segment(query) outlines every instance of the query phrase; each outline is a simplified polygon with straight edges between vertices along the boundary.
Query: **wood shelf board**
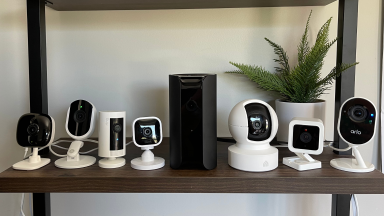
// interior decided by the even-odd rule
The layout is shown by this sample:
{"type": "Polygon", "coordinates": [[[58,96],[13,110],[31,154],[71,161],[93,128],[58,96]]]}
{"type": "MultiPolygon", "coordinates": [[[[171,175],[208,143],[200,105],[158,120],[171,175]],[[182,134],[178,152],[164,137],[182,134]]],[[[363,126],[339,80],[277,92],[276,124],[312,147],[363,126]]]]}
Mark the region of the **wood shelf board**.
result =
{"type": "MultiPolygon", "coordinates": [[[[140,171],[130,168],[130,162],[133,158],[141,156],[142,151],[133,144],[127,146],[126,166],[115,169],[105,169],[98,167],[97,163],[87,168],[70,170],[61,169],[54,167],[55,156],[51,156],[52,162],[45,167],[34,171],[18,171],[10,168],[0,174],[0,192],[95,192],[118,193],[298,193],[327,194],[384,194],[384,174],[376,170],[370,173],[352,173],[340,171],[330,167],[330,160],[341,156],[336,155],[329,149],[325,148],[322,155],[312,157],[323,162],[323,169],[299,172],[282,164],[282,158],[295,155],[286,148],[279,148],[279,167],[273,171],[260,173],[254,173],[241,171],[231,168],[227,162],[227,147],[231,144],[218,142],[218,167],[213,170],[172,170],[169,165],[169,146],[168,141],[166,137],[162,144],[154,149],[155,155],[166,159],[166,165],[162,169],[150,171],[140,171]]],[[[95,143],[87,143],[82,151],[96,147],[95,143]]],[[[64,154],[63,150],[56,149],[58,153],[64,154]]],[[[97,150],[93,155],[97,156],[97,150]]]]}
{"type": "Polygon", "coordinates": [[[77,11],[100,10],[145,10],[168,9],[193,9],[216,8],[237,8],[260,7],[280,7],[303,6],[323,6],[331,3],[337,0],[235,0],[237,1],[231,0],[50,0],[46,5],[54,10],[63,11],[77,11]]]}

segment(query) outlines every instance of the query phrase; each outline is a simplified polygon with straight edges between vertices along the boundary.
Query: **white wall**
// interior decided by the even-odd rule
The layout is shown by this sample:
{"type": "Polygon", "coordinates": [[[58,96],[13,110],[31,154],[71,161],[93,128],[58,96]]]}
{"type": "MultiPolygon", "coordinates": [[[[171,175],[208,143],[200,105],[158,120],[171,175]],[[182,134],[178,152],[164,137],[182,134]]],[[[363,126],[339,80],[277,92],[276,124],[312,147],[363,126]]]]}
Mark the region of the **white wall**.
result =
{"type": "MultiPolygon", "coordinates": [[[[185,10],[63,12],[47,9],[46,14],[47,26],[48,78],[49,111],[57,123],[57,138],[67,136],[64,129],[65,113],[69,103],[80,98],[86,99],[95,104],[98,110],[127,110],[127,123],[140,116],[157,115],[164,122],[164,133],[168,136],[168,74],[179,73],[218,73],[218,136],[228,136],[227,119],[231,108],[239,101],[250,98],[258,98],[271,102],[279,96],[258,89],[244,77],[222,73],[233,68],[228,61],[261,65],[273,71],[273,50],[263,38],[267,37],[284,47],[289,54],[291,65],[296,63],[296,47],[303,32],[308,13],[313,9],[310,33],[312,43],[320,26],[333,15],[330,38],[336,38],[337,22],[337,2],[324,7],[305,7],[185,10]]],[[[105,215],[113,211],[113,215],[220,215],[320,215],[329,215],[331,206],[331,195],[228,194],[52,194],[52,215],[105,215]],[[143,204],[149,201],[155,205],[149,208],[143,204]]],[[[2,103],[0,120],[14,126],[9,128],[0,128],[0,134],[7,140],[0,143],[4,150],[0,152],[0,171],[20,159],[24,151],[14,143],[14,130],[17,119],[23,113],[28,112],[28,69],[25,0],[0,0],[0,70],[2,74],[0,94],[2,103]]],[[[368,97],[377,105],[379,101],[380,29],[381,0],[360,1],[357,59],[360,63],[357,68],[356,83],[356,95],[368,97]]],[[[381,215],[384,209],[380,204],[384,199],[382,195],[359,195],[362,215],[381,215]]],[[[17,215],[18,194],[0,194],[0,209],[10,213],[6,215],[17,215]]],[[[331,140],[333,136],[333,90],[322,98],[327,99],[326,138],[331,140]]],[[[376,138],[373,144],[361,147],[364,157],[377,163],[378,142],[376,138]]],[[[335,45],[328,54],[324,68],[324,75],[335,65],[336,50],[335,45]]],[[[131,128],[127,128],[127,136],[131,135],[131,128]]]]}

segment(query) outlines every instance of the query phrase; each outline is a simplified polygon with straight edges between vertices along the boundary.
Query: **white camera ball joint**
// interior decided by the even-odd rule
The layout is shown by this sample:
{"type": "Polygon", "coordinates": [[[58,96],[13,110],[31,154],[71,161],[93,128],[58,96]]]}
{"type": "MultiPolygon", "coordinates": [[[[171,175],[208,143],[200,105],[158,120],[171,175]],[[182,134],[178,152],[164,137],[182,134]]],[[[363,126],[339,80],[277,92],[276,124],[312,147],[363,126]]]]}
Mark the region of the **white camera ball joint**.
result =
{"type": "Polygon", "coordinates": [[[156,117],[142,117],[134,120],[132,124],[133,136],[133,141],[136,146],[140,147],[144,151],[141,156],[141,157],[133,159],[131,162],[131,167],[138,170],[151,170],[158,169],[164,167],[165,163],[164,159],[159,157],[155,157],[151,149],[154,149],[154,147],[159,145],[162,141],[162,125],[160,119],[156,117]]]}
{"type": "Polygon", "coordinates": [[[370,172],[375,169],[374,165],[368,162],[364,161],[357,147],[366,144],[372,140],[376,132],[377,112],[375,105],[367,99],[355,97],[347,100],[342,104],[340,109],[337,128],[340,138],[349,145],[355,158],[339,158],[331,160],[330,164],[333,167],[340,170],[350,172],[370,172]]]}
{"type": "Polygon", "coordinates": [[[294,152],[298,156],[291,157],[287,157],[283,158],[283,164],[284,164],[299,171],[309,170],[321,168],[322,166],[321,162],[312,158],[309,154],[313,154],[318,155],[323,152],[324,132],[324,127],[323,123],[320,119],[310,118],[298,118],[293,118],[289,124],[289,130],[288,147],[290,151],[294,152]]]}
{"type": "Polygon", "coordinates": [[[278,167],[278,149],[270,145],[270,143],[277,133],[278,125],[278,121],[276,113],[270,105],[260,100],[252,99],[240,102],[231,111],[228,122],[231,135],[236,140],[236,144],[228,147],[228,164],[233,168],[245,171],[256,172],[270,171],[278,167]]]}
{"type": "MultiPolygon", "coordinates": [[[[92,165],[96,162],[96,158],[91,156],[83,155],[79,155],[79,150],[84,144],[82,140],[89,138],[93,133],[95,128],[97,112],[95,106],[91,103],[85,100],[79,100],[72,102],[67,112],[66,123],[65,127],[67,132],[69,136],[76,140],[71,143],[66,155],[58,155],[55,153],[53,154],[63,157],[55,161],[55,166],[59,168],[68,169],[84,168],[92,165]]],[[[49,149],[53,152],[51,148],[49,149]]]]}

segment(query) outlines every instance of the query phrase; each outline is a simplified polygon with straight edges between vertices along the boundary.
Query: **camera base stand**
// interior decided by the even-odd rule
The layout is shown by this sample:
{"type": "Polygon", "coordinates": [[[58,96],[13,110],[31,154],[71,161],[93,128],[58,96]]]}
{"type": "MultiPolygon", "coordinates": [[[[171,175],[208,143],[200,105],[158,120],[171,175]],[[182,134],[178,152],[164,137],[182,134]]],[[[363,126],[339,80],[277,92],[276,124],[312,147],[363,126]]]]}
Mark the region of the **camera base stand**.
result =
{"type": "Polygon", "coordinates": [[[343,171],[360,173],[371,172],[375,169],[375,166],[373,164],[367,163],[365,161],[366,167],[362,167],[358,164],[356,159],[348,158],[337,158],[339,159],[335,159],[331,160],[330,164],[332,167],[343,171]]]}
{"type": "Polygon", "coordinates": [[[38,154],[38,148],[33,148],[33,155],[28,158],[13,165],[13,169],[18,170],[26,170],[26,171],[39,169],[40,168],[50,163],[50,159],[48,158],[41,158],[38,154]]]}
{"type": "Polygon", "coordinates": [[[303,171],[307,170],[318,169],[322,167],[322,163],[320,161],[316,160],[315,160],[310,156],[308,154],[298,153],[294,153],[298,156],[291,157],[287,157],[283,158],[283,164],[295,169],[299,171],[303,171]]]}
{"type": "Polygon", "coordinates": [[[360,173],[371,172],[376,168],[373,164],[365,162],[362,158],[361,153],[357,150],[357,146],[353,145],[350,145],[351,149],[352,147],[352,152],[355,157],[354,159],[352,158],[339,158],[331,160],[330,164],[333,168],[338,169],[343,171],[360,173]]]}
{"type": "Polygon", "coordinates": [[[164,167],[165,163],[165,160],[162,158],[158,157],[154,157],[154,155],[150,149],[146,149],[143,153],[141,157],[133,159],[131,162],[131,167],[138,170],[151,170],[158,169],[164,167]]]}
{"type": "Polygon", "coordinates": [[[118,158],[112,157],[108,157],[110,158],[104,158],[100,160],[99,161],[98,163],[101,168],[118,168],[124,166],[126,164],[126,160],[125,159],[120,157],[118,158]]]}
{"type": "Polygon", "coordinates": [[[62,158],[55,161],[55,166],[59,168],[66,169],[74,169],[87,167],[92,165],[96,162],[96,158],[91,156],[79,155],[79,160],[77,161],[70,161],[66,159],[68,158],[62,158]]]}

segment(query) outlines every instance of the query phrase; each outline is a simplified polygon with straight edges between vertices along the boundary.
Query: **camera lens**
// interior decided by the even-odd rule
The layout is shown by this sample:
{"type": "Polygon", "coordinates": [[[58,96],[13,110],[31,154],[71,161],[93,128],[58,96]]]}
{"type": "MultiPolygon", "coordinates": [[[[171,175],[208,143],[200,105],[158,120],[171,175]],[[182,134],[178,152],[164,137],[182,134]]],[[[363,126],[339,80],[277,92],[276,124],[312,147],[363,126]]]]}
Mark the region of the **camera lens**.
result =
{"type": "Polygon", "coordinates": [[[312,139],[312,138],[311,134],[307,132],[303,132],[300,136],[300,140],[304,143],[309,143],[312,139]]]}
{"type": "Polygon", "coordinates": [[[32,124],[28,126],[27,129],[28,134],[33,135],[37,134],[39,130],[39,128],[37,124],[32,124]]]}
{"type": "Polygon", "coordinates": [[[113,124],[113,130],[116,134],[117,133],[121,132],[122,128],[123,127],[119,124],[115,124],[114,126],[113,124]]]}
{"type": "Polygon", "coordinates": [[[198,106],[196,102],[193,100],[189,100],[186,105],[186,108],[187,110],[192,112],[197,110],[198,106]]]}
{"type": "Polygon", "coordinates": [[[359,105],[355,105],[349,109],[349,113],[348,113],[351,119],[356,122],[362,122],[366,119],[367,115],[367,111],[363,106],[359,105]]]}
{"type": "Polygon", "coordinates": [[[260,133],[260,130],[264,130],[268,129],[268,121],[264,116],[260,114],[255,114],[257,115],[253,115],[249,116],[249,120],[251,124],[253,129],[259,131],[260,133]]]}
{"type": "Polygon", "coordinates": [[[78,123],[84,122],[86,117],[86,113],[82,110],[77,110],[74,115],[74,120],[78,123]]]}
{"type": "Polygon", "coordinates": [[[255,129],[260,129],[262,126],[262,122],[261,124],[260,120],[257,120],[253,122],[253,125],[255,129]]]}
{"type": "Polygon", "coordinates": [[[151,137],[152,133],[152,132],[151,128],[145,127],[147,128],[143,128],[143,132],[142,132],[145,137],[151,137]]]}

